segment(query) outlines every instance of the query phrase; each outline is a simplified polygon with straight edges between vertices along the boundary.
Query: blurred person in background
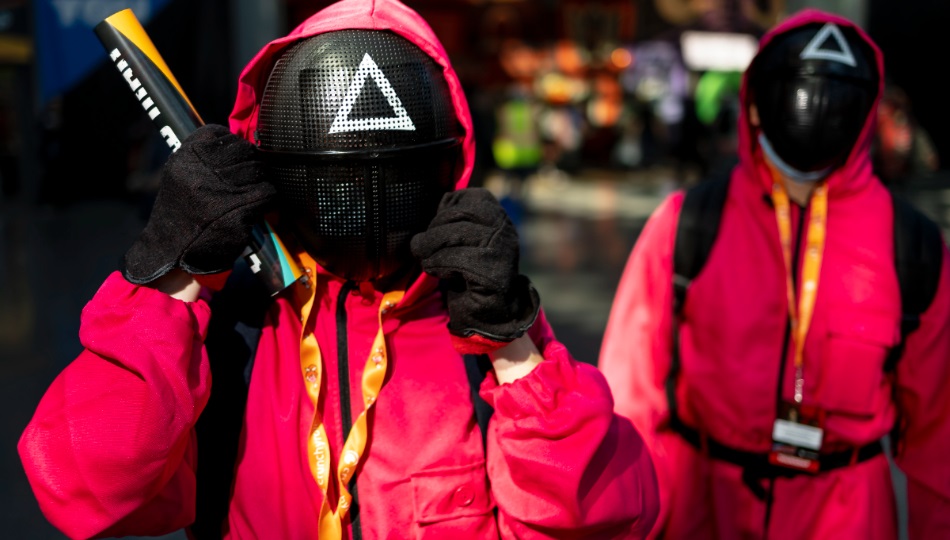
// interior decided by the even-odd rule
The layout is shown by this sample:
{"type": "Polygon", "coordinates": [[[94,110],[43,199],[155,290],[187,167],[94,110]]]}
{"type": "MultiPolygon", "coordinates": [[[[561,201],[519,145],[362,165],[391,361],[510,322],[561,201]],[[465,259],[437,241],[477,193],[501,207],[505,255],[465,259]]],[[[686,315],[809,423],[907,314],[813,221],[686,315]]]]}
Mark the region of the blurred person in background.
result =
{"type": "Polygon", "coordinates": [[[736,155],[738,140],[737,121],[739,106],[739,93],[743,72],[736,71],[706,70],[699,76],[694,93],[695,109],[696,118],[705,129],[702,152],[707,167],[704,176],[725,163],[732,163],[736,155]]]}
{"type": "Polygon", "coordinates": [[[669,41],[653,40],[637,44],[632,50],[634,60],[632,66],[620,75],[621,83],[632,98],[633,112],[642,126],[640,142],[641,148],[641,165],[647,167],[658,165],[667,165],[684,143],[683,138],[684,108],[687,100],[689,76],[677,46],[669,41]]]}
{"type": "Polygon", "coordinates": [[[515,81],[507,90],[505,97],[496,110],[495,130],[492,145],[492,154],[495,165],[504,173],[505,189],[500,198],[509,215],[516,225],[520,225],[524,208],[523,193],[524,186],[528,178],[537,172],[542,162],[542,139],[540,134],[539,121],[540,107],[526,83],[515,81]]]}
{"type": "Polygon", "coordinates": [[[421,16],[396,0],[343,0],[316,13],[287,35],[266,45],[242,72],[229,128],[209,123],[190,135],[163,166],[161,186],[145,229],[126,254],[123,269],[110,274],[83,311],[79,338],[85,349],[52,383],[19,441],[19,455],[45,517],[71,538],[160,535],[186,527],[191,538],[609,538],[641,538],[649,531],[658,511],[657,483],[649,455],[630,421],[615,414],[609,388],[597,368],[579,363],[554,336],[530,280],[519,272],[519,235],[497,200],[483,188],[467,188],[475,160],[471,117],[460,83],[439,40],[421,16]],[[265,212],[303,276],[262,301],[239,279],[256,277],[234,265],[265,212]],[[494,408],[489,424],[478,403],[494,408]]]}
{"type": "Polygon", "coordinates": [[[939,167],[939,159],[934,146],[928,134],[918,122],[909,97],[898,85],[887,82],[878,111],[878,126],[872,149],[873,162],[875,173],[886,183],[896,187],[913,178],[935,172],[939,167]]]}
{"type": "Polygon", "coordinates": [[[863,30],[845,18],[809,8],[794,15],[766,33],[741,83],[738,161],[718,183],[710,181],[668,197],[651,216],[630,255],[610,312],[599,362],[614,393],[617,411],[631,419],[646,439],[656,465],[661,495],[661,514],[652,533],[655,538],[898,539],[897,507],[885,442],[890,440],[895,462],[906,475],[910,539],[950,538],[950,391],[950,255],[935,223],[893,197],[872,171],[870,151],[878,104],[884,89],[884,56],[863,30]],[[920,249],[922,265],[909,265],[897,241],[920,249]],[[704,261],[688,248],[701,245],[709,250],[704,261]],[[719,185],[719,201],[702,195],[719,185]]]}

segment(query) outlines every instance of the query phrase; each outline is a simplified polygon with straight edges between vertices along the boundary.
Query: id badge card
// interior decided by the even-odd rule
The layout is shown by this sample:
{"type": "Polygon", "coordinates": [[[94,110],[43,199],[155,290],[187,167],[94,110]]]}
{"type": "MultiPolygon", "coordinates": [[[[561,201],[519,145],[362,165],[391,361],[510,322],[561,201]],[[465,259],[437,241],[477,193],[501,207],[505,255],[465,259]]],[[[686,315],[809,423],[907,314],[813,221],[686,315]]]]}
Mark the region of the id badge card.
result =
{"type": "Polygon", "coordinates": [[[769,458],[771,464],[814,473],[819,471],[819,453],[823,440],[824,411],[812,406],[805,406],[788,403],[783,403],[773,426],[772,438],[773,442],[769,458]]]}

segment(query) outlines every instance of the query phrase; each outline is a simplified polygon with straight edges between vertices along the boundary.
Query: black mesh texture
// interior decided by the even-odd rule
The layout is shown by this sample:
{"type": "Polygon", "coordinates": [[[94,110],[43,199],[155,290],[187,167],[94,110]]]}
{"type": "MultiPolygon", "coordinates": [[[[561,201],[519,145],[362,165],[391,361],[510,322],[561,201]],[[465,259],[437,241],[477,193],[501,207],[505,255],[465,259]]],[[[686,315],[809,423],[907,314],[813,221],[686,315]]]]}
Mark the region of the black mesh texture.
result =
{"type": "Polygon", "coordinates": [[[343,30],[318,35],[291,46],[275,64],[263,93],[258,122],[258,136],[261,150],[301,152],[385,148],[423,144],[461,136],[449,90],[439,65],[423,51],[402,37],[387,31],[343,30]]]}
{"type": "Polygon", "coordinates": [[[309,251],[326,269],[351,280],[373,280],[390,274],[410,260],[409,239],[429,225],[442,195],[454,185],[462,132],[442,69],[431,57],[405,39],[389,31],[345,30],[310,37],[289,47],[275,64],[262,94],[256,135],[282,209],[309,251]]]}
{"type": "MultiPolygon", "coordinates": [[[[812,58],[801,59],[801,54],[825,24],[816,23],[805,25],[775,37],[755,58],[750,70],[752,88],[776,78],[790,78],[798,76],[831,77],[852,81],[856,84],[876,87],[878,77],[875,53],[869,44],[851,27],[839,26],[840,31],[855,59],[856,65],[852,66],[836,61],[812,58]]],[[[841,52],[840,46],[831,35],[821,43],[820,49],[841,52]]]]}
{"type": "Polygon", "coordinates": [[[443,194],[451,189],[459,154],[459,147],[449,150],[402,158],[367,160],[360,162],[274,166],[275,172],[284,179],[278,186],[278,197],[284,201],[284,214],[307,249],[322,266],[342,277],[359,281],[371,280],[390,275],[412,259],[408,246],[413,235],[426,229],[436,210],[443,194]]]}

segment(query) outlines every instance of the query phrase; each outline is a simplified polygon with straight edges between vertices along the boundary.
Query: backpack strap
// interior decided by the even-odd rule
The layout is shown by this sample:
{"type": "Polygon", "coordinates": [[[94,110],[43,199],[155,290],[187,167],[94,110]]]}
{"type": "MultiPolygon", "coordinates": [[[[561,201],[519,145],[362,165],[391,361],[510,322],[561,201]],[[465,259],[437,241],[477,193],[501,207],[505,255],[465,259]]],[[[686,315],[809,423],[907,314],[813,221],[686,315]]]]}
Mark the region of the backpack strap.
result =
{"type": "MultiPolygon", "coordinates": [[[[492,407],[480,397],[479,392],[480,386],[491,366],[491,361],[487,354],[466,354],[462,355],[470,388],[470,392],[474,407],[476,419],[482,434],[483,445],[487,450],[487,443],[488,423],[494,411],[492,407]]],[[[443,307],[445,304],[448,284],[446,280],[440,280],[438,286],[442,297],[443,307]]]]}
{"type": "Polygon", "coordinates": [[[479,388],[487,373],[491,366],[490,358],[484,354],[479,355],[471,354],[465,354],[463,358],[465,365],[475,411],[476,420],[480,428],[483,442],[483,446],[487,449],[487,445],[488,423],[494,411],[492,407],[483,399],[479,396],[479,388]]]}
{"type": "MultiPolygon", "coordinates": [[[[939,227],[907,201],[892,191],[894,251],[895,267],[899,283],[901,302],[900,340],[889,352],[884,365],[885,372],[890,374],[896,379],[892,383],[895,404],[897,391],[896,376],[897,364],[903,355],[906,338],[919,327],[921,315],[928,309],[936,294],[942,268],[944,242],[939,227]]],[[[903,418],[899,408],[889,436],[891,451],[895,456],[899,453],[904,427],[903,418]]]]}
{"type": "MultiPolygon", "coordinates": [[[[465,354],[463,358],[465,365],[475,412],[476,420],[479,426],[487,461],[487,449],[488,425],[494,410],[479,394],[481,384],[491,366],[491,361],[487,354],[465,354]]],[[[493,509],[496,520],[498,516],[498,508],[496,504],[493,509]]]]}
{"type": "Polygon", "coordinates": [[[710,178],[687,190],[679,216],[674,247],[673,274],[674,304],[674,316],[679,314],[685,301],[686,291],[690,283],[701,271],[710,253],[718,232],[722,211],[727,196],[732,167],[731,163],[715,171],[710,178]]]}
{"type": "Polygon", "coordinates": [[[262,282],[241,257],[237,262],[223,289],[213,296],[210,305],[212,313],[205,341],[213,380],[210,398],[195,427],[199,448],[196,472],[196,521],[189,527],[195,539],[219,539],[223,537],[222,527],[227,517],[235,466],[237,462],[244,414],[251,374],[265,315],[272,301],[262,282]]]}
{"type": "Polygon", "coordinates": [[[902,311],[899,343],[891,349],[885,364],[885,370],[890,372],[895,369],[904,349],[904,344],[908,336],[919,327],[921,315],[928,309],[936,294],[942,268],[943,250],[944,243],[938,226],[906,200],[892,192],[894,247],[895,266],[900,288],[902,311]]]}
{"type": "Polygon", "coordinates": [[[709,178],[687,190],[679,216],[674,244],[673,269],[673,329],[671,362],[665,383],[671,426],[675,431],[683,431],[686,427],[679,418],[675,391],[676,382],[680,369],[679,338],[679,319],[685,300],[687,290],[692,281],[701,271],[711,251],[717,235],[722,212],[728,192],[733,162],[729,162],[718,169],[709,178]]]}

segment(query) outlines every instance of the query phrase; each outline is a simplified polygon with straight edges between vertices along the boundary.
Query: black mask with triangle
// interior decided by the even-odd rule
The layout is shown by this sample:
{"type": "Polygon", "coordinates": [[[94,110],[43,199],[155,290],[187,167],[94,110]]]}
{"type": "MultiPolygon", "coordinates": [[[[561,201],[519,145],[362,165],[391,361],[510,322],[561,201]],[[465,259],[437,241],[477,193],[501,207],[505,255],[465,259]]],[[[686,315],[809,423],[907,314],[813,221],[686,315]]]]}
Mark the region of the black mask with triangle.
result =
{"type": "Polygon", "coordinates": [[[870,45],[854,28],[828,23],[805,25],[776,36],[760,51],[749,68],[749,93],[758,110],[763,132],[780,158],[798,171],[813,172],[840,166],[847,158],[865,124],[878,90],[879,76],[874,52],[870,45]]]}
{"type": "Polygon", "coordinates": [[[317,262],[337,276],[357,281],[371,281],[390,276],[413,263],[409,248],[410,237],[427,228],[444,193],[454,187],[463,134],[441,66],[417,46],[391,31],[343,30],[314,36],[291,45],[277,60],[262,91],[256,136],[269,179],[277,188],[280,217],[317,262]]]}

